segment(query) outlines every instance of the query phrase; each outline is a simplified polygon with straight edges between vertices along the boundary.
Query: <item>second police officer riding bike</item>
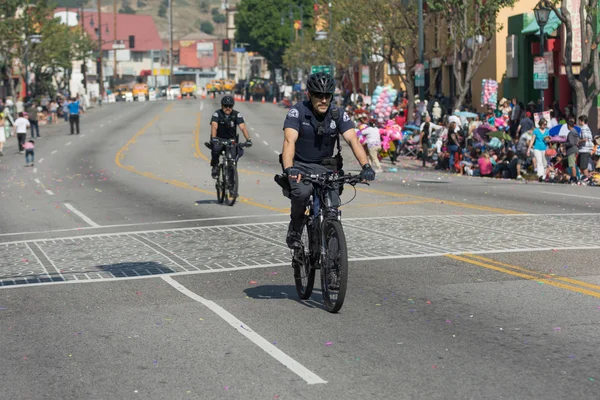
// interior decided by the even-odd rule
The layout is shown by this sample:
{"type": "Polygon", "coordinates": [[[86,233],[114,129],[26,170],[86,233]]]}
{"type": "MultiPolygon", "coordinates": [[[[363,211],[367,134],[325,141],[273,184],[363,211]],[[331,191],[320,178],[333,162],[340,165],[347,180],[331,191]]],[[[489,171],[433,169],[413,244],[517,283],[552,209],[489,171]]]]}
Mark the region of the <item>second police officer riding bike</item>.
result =
{"type": "Polygon", "coordinates": [[[251,147],[252,143],[243,118],[239,112],[233,109],[235,103],[233,98],[229,95],[222,97],[221,104],[221,108],[214,113],[211,119],[211,142],[204,144],[211,149],[211,175],[216,181],[217,199],[220,204],[224,202],[230,206],[233,206],[238,196],[238,189],[239,185],[237,167],[237,162],[243,154],[243,147],[251,147]],[[237,126],[241,130],[246,140],[244,144],[239,144],[239,136],[237,132],[237,126]]]}

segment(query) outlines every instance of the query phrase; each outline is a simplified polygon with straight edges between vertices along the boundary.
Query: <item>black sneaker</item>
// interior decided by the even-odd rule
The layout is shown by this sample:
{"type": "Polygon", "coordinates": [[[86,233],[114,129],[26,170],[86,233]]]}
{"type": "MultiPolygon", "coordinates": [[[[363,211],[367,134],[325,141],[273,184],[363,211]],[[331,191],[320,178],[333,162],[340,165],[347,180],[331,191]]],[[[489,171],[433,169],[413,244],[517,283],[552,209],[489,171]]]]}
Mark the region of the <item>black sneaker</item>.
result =
{"type": "Polygon", "coordinates": [[[301,247],[302,246],[301,237],[301,233],[297,232],[289,227],[286,239],[286,243],[290,249],[296,249],[301,247]]]}
{"type": "Polygon", "coordinates": [[[219,167],[216,166],[212,167],[211,174],[212,178],[215,179],[218,177],[218,168],[219,167]]]}
{"type": "Polygon", "coordinates": [[[339,288],[338,277],[335,271],[330,270],[328,273],[328,289],[334,291],[339,291],[340,287],[339,288]]]}

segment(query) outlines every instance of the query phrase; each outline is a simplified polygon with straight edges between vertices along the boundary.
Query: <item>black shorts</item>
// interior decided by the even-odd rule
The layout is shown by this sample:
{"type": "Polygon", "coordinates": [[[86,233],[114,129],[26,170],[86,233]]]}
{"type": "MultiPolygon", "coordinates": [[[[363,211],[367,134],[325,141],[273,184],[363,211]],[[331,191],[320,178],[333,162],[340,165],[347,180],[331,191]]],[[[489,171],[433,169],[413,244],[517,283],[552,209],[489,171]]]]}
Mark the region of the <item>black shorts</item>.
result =
{"type": "Polygon", "coordinates": [[[588,170],[588,166],[590,158],[590,153],[579,153],[579,166],[580,170],[588,170]]]}

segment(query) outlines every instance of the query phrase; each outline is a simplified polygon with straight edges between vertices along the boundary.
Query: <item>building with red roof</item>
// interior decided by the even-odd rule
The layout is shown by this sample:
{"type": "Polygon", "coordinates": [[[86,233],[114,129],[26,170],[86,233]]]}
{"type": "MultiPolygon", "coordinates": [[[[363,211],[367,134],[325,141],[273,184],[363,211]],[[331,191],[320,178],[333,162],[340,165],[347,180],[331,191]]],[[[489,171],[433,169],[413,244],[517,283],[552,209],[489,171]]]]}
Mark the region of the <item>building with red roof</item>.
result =
{"type": "MultiPolygon", "coordinates": [[[[116,76],[118,81],[129,81],[134,82],[136,77],[150,75],[153,67],[156,70],[165,70],[160,61],[166,58],[161,56],[165,50],[164,46],[152,17],[148,15],[100,13],[100,20],[96,11],[87,9],[81,10],[75,9],[57,8],[54,14],[55,17],[61,18],[63,22],[71,26],[79,25],[83,27],[93,41],[102,40],[103,64],[102,68],[105,84],[111,78],[116,76]],[[114,57],[114,45],[119,48],[116,51],[116,71],[114,57]]],[[[97,74],[95,62],[87,63],[88,73],[92,77],[97,74]]],[[[80,71],[80,66],[74,66],[72,71],[80,71]]]]}

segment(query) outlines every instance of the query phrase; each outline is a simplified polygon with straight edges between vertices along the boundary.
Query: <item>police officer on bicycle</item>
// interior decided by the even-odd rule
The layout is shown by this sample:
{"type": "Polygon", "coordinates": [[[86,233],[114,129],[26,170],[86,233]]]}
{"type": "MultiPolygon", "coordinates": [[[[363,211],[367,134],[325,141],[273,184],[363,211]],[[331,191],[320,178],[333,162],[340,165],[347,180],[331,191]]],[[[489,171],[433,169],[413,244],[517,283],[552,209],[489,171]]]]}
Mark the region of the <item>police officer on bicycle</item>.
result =
{"type": "Polygon", "coordinates": [[[281,162],[290,184],[291,217],[286,240],[288,247],[293,248],[298,247],[301,243],[301,233],[303,225],[306,204],[313,190],[312,184],[302,181],[302,174],[319,174],[332,170],[340,171],[342,167],[340,136],[349,144],[356,158],[362,167],[360,176],[363,180],[370,181],[375,180],[375,172],[368,163],[368,159],[363,147],[359,142],[355,130],[355,126],[345,111],[331,104],[332,99],[335,89],[335,80],[328,74],[321,72],[310,75],[307,81],[308,101],[299,102],[289,110],[284,123],[284,138],[281,162]],[[337,155],[332,157],[336,146],[338,151],[337,155]]]}
{"type": "Polygon", "coordinates": [[[234,104],[234,100],[231,96],[227,95],[221,99],[221,109],[215,111],[211,119],[211,141],[210,145],[211,149],[211,177],[217,179],[218,171],[219,156],[224,147],[220,140],[236,139],[236,143],[239,138],[237,132],[238,125],[246,140],[245,146],[251,147],[252,143],[242,115],[237,111],[233,109],[234,104]]]}

